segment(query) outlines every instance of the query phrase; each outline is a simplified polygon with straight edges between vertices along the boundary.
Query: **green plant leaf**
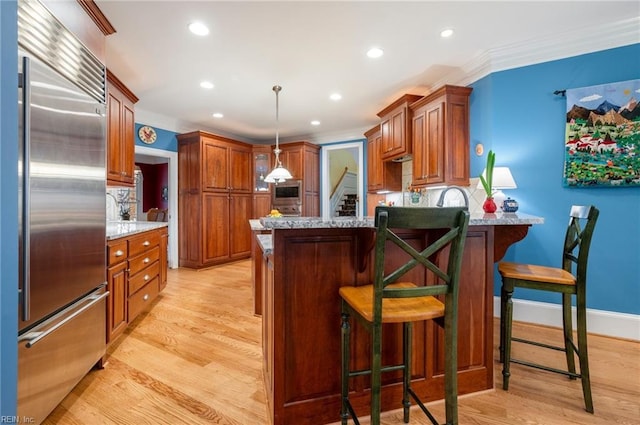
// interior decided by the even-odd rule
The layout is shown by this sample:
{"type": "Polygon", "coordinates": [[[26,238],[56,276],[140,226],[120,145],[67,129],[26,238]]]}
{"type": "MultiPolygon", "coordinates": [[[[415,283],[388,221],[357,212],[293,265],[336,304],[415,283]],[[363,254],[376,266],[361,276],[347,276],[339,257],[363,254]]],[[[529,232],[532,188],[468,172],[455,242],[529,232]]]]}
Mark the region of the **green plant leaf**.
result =
{"type": "Polygon", "coordinates": [[[483,187],[488,197],[492,197],[492,192],[493,172],[495,161],[495,153],[491,150],[487,153],[486,176],[480,175],[480,180],[483,187]]]}

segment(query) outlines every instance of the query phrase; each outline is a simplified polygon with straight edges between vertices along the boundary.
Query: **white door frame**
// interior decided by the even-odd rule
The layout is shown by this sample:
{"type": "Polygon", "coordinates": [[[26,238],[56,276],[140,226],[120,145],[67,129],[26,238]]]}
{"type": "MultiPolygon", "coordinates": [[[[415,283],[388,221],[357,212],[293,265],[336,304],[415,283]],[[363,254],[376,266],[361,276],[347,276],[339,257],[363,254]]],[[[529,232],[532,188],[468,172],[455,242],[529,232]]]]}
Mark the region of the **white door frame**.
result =
{"type": "Polygon", "coordinates": [[[178,268],[178,264],[178,197],[178,154],[176,152],[135,145],[135,153],[150,156],[164,158],[168,158],[168,170],[169,178],[168,184],[169,206],[169,215],[168,222],[169,242],[168,265],[171,268],[178,268]]]}

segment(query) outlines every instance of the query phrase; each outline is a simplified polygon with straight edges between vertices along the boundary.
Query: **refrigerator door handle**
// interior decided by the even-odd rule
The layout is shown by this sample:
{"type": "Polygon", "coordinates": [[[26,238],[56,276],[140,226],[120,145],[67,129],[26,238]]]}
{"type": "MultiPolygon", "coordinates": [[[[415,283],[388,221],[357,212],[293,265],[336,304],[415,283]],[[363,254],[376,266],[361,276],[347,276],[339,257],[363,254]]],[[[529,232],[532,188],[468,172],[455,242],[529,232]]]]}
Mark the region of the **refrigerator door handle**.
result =
{"type": "MultiPolygon", "coordinates": [[[[19,84],[22,89],[23,127],[22,150],[23,151],[22,160],[22,235],[30,235],[30,213],[31,209],[30,182],[30,159],[31,155],[30,148],[30,136],[31,114],[30,108],[31,100],[30,69],[30,60],[26,55],[23,59],[23,66],[21,78],[19,78],[19,84]]],[[[21,295],[22,309],[22,321],[30,321],[30,238],[25,236],[22,246],[22,252],[23,278],[21,295]]]]}
{"type": "Polygon", "coordinates": [[[69,322],[82,313],[109,295],[108,291],[101,294],[93,294],[87,297],[86,300],[90,300],[90,302],[63,319],[45,331],[28,332],[18,338],[19,343],[26,341],[25,347],[30,348],[38,342],[69,322]]]}

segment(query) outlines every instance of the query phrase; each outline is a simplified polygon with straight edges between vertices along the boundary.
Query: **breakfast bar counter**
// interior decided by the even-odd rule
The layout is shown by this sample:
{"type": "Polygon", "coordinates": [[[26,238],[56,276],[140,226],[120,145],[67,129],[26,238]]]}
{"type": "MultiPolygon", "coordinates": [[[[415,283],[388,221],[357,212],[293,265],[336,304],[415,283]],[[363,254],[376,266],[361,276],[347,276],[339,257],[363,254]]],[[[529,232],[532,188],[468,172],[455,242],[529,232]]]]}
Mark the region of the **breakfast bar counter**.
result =
{"type": "MultiPolygon", "coordinates": [[[[251,220],[255,246],[253,256],[255,293],[261,302],[255,312],[262,315],[263,331],[264,375],[268,404],[273,424],[324,424],[338,421],[340,406],[340,300],[338,291],[341,286],[358,286],[370,283],[375,230],[373,218],[300,218],[283,217],[251,220]]],[[[493,388],[493,264],[503,256],[509,246],[525,237],[530,226],[543,223],[543,218],[517,213],[472,215],[465,245],[459,293],[458,387],[460,395],[493,388]]],[[[414,327],[412,386],[425,402],[444,398],[443,375],[444,358],[442,331],[431,323],[416,323],[414,327]]],[[[352,332],[352,360],[355,368],[366,369],[370,360],[368,332],[355,322],[352,332]]],[[[393,372],[383,376],[382,409],[389,410],[401,408],[401,372],[393,372]]],[[[350,398],[357,412],[365,416],[369,410],[369,377],[361,376],[351,381],[350,398]]],[[[383,332],[384,346],[389,348],[383,355],[383,364],[399,362],[401,328],[397,325],[385,325],[383,332]]],[[[433,235],[423,232],[413,232],[410,236],[413,245],[421,246],[433,235]]],[[[414,272],[409,276],[415,283],[429,285],[434,277],[414,272]]],[[[403,253],[391,252],[391,263],[403,253]]]]}

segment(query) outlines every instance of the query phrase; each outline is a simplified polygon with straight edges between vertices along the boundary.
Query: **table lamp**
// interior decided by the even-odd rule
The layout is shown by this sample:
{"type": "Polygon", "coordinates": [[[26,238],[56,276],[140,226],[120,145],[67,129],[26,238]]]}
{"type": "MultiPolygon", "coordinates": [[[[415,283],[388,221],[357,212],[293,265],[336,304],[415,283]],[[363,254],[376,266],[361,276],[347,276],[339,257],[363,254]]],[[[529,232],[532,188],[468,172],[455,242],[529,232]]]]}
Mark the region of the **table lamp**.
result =
{"type": "MultiPolygon", "coordinates": [[[[504,201],[506,197],[501,189],[513,189],[517,188],[515,181],[508,167],[494,167],[493,172],[492,188],[494,201],[500,210],[502,210],[504,201]]],[[[484,188],[479,180],[477,187],[481,189],[484,188]]],[[[481,175],[486,176],[486,168],[481,175]]]]}

